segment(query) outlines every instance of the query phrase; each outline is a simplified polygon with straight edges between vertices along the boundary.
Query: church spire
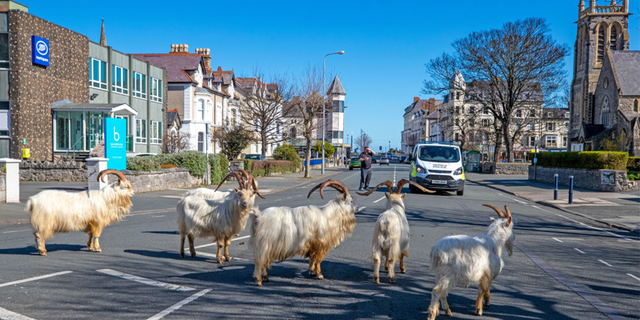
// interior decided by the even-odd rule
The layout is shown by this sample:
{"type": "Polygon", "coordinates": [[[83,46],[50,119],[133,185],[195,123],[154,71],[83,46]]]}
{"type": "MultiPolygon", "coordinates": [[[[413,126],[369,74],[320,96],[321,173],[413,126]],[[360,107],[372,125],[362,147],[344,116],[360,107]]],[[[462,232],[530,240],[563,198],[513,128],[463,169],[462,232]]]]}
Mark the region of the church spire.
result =
{"type": "Polygon", "coordinates": [[[579,12],[580,14],[583,10],[584,12],[585,7],[585,3],[584,0],[580,0],[579,7],[579,12]]]}
{"type": "Polygon", "coordinates": [[[105,31],[104,24],[104,18],[102,18],[101,34],[100,39],[100,45],[105,46],[107,46],[105,31]]]}

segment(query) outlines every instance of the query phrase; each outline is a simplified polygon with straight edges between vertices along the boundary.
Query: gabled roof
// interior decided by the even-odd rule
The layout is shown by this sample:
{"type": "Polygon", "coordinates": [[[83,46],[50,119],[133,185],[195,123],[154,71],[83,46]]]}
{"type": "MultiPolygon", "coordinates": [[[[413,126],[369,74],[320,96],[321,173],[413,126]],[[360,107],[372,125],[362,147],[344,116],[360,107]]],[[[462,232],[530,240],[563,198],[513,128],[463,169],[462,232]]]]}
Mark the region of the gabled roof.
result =
{"type": "Polygon", "coordinates": [[[172,109],[174,110],[168,110],[167,113],[167,127],[171,127],[174,125],[174,121],[177,124],[178,130],[181,126],[181,121],[178,110],[176,109],[172,109]]]}
{"type": "Polygon", "coordinates": [[[190,54],[132,54],[136,58],[143,61],[147,61],[158,67],[163,67],[167,69],[167,81],[170,83],[192,83],[193,81],[189,76],[187,71],[190,71],[198,69],[199,64],[202,63],[202,55],[198,54],[190,54]]]}
{"type": "Polygon", "coordinates": [[[229,71],[223,71],[221,67],[219,66],[217,70],[212,71],[212,74],[214,78],[214,82],[220,82],[224,85],[230,85],[234,78],[234,72],[233,70],[229,71]]]}
{"type": "Polygon", "coordinates": [[[610,51],[611,60],[618,83],[623,95],[631,95],[635,96],[640,95],[640,51],[610,51]]]}
{"type": "Polygon", "coordinates": [[[332,94],[339,94],[346,95],[346,92],[343,87],[337,75],[336,75],[334,79],[327,92],[327,95],[332,94]]]}

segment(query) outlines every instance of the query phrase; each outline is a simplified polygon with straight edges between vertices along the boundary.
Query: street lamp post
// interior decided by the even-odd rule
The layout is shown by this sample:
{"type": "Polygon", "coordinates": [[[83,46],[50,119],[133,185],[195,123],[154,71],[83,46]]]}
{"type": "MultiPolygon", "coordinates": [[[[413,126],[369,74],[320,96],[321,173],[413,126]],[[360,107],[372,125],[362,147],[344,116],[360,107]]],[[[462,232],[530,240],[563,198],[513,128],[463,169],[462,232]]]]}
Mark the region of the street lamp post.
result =
{"type": "Polygon", "coordinates": [[[339,52],[330,53],[325,55],[323,61],[323,65],[322,88],[322,95],[323,99],[322,112],[323,119],[322,142],[322,155],[321,174],[324,175],[325,173],[325,135],[326,125],[325,102],[325,74],[326,60],[327,56],[337,54],[341,55],[344,54],[344,51],[337,51],[339,52]]]}

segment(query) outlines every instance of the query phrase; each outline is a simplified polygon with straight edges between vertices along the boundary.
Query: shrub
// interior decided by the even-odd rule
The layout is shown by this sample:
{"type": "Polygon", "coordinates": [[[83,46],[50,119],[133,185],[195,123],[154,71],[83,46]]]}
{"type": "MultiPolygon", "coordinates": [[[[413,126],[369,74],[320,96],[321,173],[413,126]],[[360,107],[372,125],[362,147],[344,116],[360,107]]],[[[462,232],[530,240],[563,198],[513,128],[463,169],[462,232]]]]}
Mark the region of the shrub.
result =
{"type": "Polygon", "coordinates": [[[296,167],[301,167],[302,161],[298,155],[293,145],[289,144],[285,144],[277,147],[274,151],[273,156],[275,160],[287,160],[292,162],[296,167]]]}
{"type": "Polygon", "coordinates": [[[132,157],[127,159],[127,169],[135,171],[160,171],[161,167],[159,162],[157,156],[146,156],[144,157],[132,157]]]}
{"type": "MultiPolygon", "coordinates": [[[[183,151],[183,152],[168,154],[162,154],[155,156],[137,157],[127,158],[127,169],[138,171],[157,171],[162,168],[181,167],[187,169],[191,175],[202,178],[206,171],[206,154],[196,151],[183,151]]],[[[228,170],[228,162],[224,156],[217,154],[209,154],[209,161],[211,168],[212,183],[220,182],[228,170]]]]}
{"type": "Polygon", "coordinates": [[[197,151],[185,151],[176,153],[168,154],[162,154],[157,156],[162,163],[167,163],[182,167],[188,170],[191,175],[198,177],[203,177],[206,170],[206,156],[204,153],[197,151]]]}
{"type": "Polygon", "coordinates": [[[624,152],[592,151],[585,151],[581,152],[546,152],[538,154],[538,165],[548,167],[559,167],[574,168],[595,169],[626,170],[628,158],[628,153],[624,152]]]}
{"type": "Polygon", "coordinates": [[[179,167],[173,164],[162,164],[161,167],[163,169],[167,169],[179,167]]]}
{"type": "Polygon", "coordinates": [[[628,180],[632,181],[633,180],[640,180],[640,172],[636,171],[629,171],[628,170],[627,175],[628,180]]]}
{"type": "Polygon", "coordinates": [[[228,171],[229,166],[229,162],[224,155],[219,154],[209,155],[209,162],[211,169],[211,180],[212,184],[216,184],[222,181],[222,180],[226,175],[228,171]]]}
{"type": "Polygon", "coordinates": [[[640,157],[629,157],[627,164],[627,170],[630,171],[640,171],[640,157]]]}
{"type": "Polygon", "coordinates": [[[254,177],[266,176],[275,173],[281,173],[296,172],[298,168],[293,162],[285,160],[254,161],[245,159],[244,161],[245,165],[245,170],[249,171],[254,177]]]}
{"type": "MultiPolygon", "coordinates": [[[[325,141],[325,158],[329,158],[334,154],[335,150],[335,148],[327,141],[325,141]]],[[[317,141],[315,145],[313,147],[313,152],[321,155],[322,153],[322,143],[321,141],[317,141]]]]}

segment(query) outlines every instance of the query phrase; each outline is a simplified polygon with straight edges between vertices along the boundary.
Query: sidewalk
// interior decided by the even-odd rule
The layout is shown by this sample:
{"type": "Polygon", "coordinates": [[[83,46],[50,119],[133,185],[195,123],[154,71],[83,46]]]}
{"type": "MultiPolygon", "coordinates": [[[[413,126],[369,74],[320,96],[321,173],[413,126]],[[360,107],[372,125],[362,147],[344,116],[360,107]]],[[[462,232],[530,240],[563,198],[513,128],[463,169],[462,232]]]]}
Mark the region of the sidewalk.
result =
{"type": "Polygon", "coordinates": [[[528,200],[533,202],[551,207],[620,229],[640,233],[640,190],[636,189],[620,193],[610,192],[605,192],[583,189],[574,189],[573,196],[573,204],[568,204],[568,186],[559,186],[558,195],[558,200],[553,200],[554,185],[533,181],[529,181],[525,175],[503,175],[468,172],[464,174],[469,182],[476,183],[502,191],[528,200]]]}
{"type": "MultiPolygon", "coordinates": [[[[0,203],[0,225],[17,224],[25,224],[29,223],[29,213],[24,211],[25,204],[28,198],[36,194],[41,191],[54,189],[72,192],[79,192],[87,189],[87,183],[67,182],[21,182],[21,203],[0,203]]],[[[337,174],[348,171],[348,167],[338,167],[334,168],[325,168],[325,175],[321,175],[320,169],[311,169],[311,178],[304,178],[304,171],[301,172],[256,178],[261,194],[266,195],[285,190],[294,188],[309,183],[319,183],[337,174]]],[[[173,194],[177,197],[181,196],[185,191],[177,189],[167,190],[150,192],[137,194],[138,196],[145,197],[161,196],[169,194],[173,194]]],[[[237,181],[227,181],[221,188],[222,190],[234,188],[238,186],[237,181]]],[[[132,212],[136,211],[136,195],[132,199],[134,206],[132,212]]],[[[208,187],[214,189],[218,186],[213,185],[208,187]]]]}

